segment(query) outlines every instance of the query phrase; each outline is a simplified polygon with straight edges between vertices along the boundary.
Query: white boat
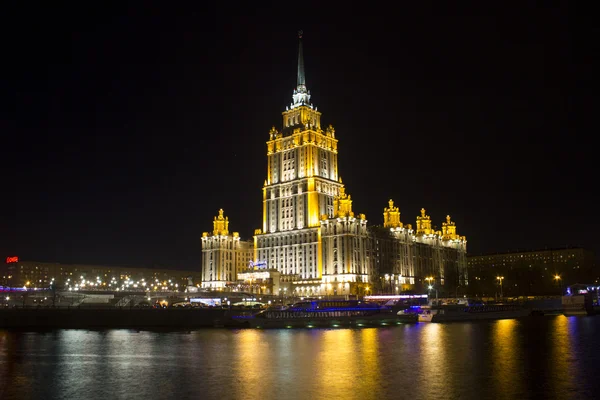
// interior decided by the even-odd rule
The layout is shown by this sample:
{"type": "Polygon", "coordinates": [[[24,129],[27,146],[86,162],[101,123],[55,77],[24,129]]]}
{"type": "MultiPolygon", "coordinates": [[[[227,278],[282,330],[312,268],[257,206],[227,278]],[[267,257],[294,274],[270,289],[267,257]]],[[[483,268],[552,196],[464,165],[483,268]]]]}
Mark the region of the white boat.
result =
{"type": "Polygon", "coordinates": [[[432,322],[433,320],[433,316],[438,313],[438,309],[433,309],[429,306],[425,306],[421,308],[421,311],[418,315],[418,322],[432,322]]]}
{"type": "Polygon", "coordinates": [[[426,306],[421,307],[421,311],[418,314],[418,322],[445,322],[464,321],[488,319],[509,319],[522,317],[530,315],[530,310],[518,305],[501,305],[466,306],[462,305],[426,306]]]}

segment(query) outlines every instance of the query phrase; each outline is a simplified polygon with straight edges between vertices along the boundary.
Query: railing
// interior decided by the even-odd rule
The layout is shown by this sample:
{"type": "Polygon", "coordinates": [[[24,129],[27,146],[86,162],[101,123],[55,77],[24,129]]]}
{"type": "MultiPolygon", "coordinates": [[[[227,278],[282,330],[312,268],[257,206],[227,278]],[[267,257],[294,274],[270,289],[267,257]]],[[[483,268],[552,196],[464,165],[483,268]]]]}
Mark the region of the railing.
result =
{"type": "Polygon", "coordinates": [[[307,311],[270,311],[257,315],[258,318],[275,319],[284,319],[307,318],[329,318],[344,317],[367,316],[379,314],[390,310],[372,309],[355,309],[353,310],[321,310],[307,311]]]}
{"type": "Polygon", "coordinates": [[[124,307],[128,305],[131,302],[132,298],[131,296],[126,296],[122,298],[115,304],[115,307],[124,307]]]}

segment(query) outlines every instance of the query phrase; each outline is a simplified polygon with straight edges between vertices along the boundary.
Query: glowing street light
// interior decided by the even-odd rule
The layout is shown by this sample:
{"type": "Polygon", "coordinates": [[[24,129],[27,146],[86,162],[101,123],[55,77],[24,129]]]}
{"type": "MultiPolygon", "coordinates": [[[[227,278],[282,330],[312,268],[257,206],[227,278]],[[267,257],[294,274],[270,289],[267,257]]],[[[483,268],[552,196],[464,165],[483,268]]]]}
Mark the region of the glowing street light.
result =
{"type": "Polygon", "coordinates": [[[562,295],[561,279],[561,276],[559,274],[555,274],[554,279],[559,287],[559,289],[562,295]]]}
{"type": "Polygon", "coordinates": [[[501,300],[503,297],[503,285],[502,285],[504,278],[503,276],[498,276],[495,278],[499,281],[501,293],[500,292],[501,296],[501,300]]]}

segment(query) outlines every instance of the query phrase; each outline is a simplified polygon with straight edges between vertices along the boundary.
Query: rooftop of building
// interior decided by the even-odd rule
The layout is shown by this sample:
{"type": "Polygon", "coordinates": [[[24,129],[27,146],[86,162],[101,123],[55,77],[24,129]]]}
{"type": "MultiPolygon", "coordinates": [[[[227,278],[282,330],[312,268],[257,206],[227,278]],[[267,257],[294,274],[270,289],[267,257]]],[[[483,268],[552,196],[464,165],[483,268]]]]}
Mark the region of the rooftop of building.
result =
{"type": "Polygon", "coordinates": [[[591,252],[592,251],[581,246],[568,245],[561,247],[549,247],[533,249],[518,249],[492,253],[476,253],[468,254],[467,257],[485,257],[507,255],[528,254],[542,252],[561,252],[572,251],[574,250],[591,252]]]}
{"type": "Polygon", "coordinates": [[[178,273],[185,273],[190,275],[195,274],[199,274],[199,271],[183,269],[172,268],[164,266],[131,266],[123,265],[119,266],[115,265],[101,265],[82,263],[66,263],[30,260],[20,260],[13,263],[16,265],[24,265],[47,266],[63,267],[68,269],[73,268],[98,269],[110,269],[124,271],[148,271],[178,273]]]}

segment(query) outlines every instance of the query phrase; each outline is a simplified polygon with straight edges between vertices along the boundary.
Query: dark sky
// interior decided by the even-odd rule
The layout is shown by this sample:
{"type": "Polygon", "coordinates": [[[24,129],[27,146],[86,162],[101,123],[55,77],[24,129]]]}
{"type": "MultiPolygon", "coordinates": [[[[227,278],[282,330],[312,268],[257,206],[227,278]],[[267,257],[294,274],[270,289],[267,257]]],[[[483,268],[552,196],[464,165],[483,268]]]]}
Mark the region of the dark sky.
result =
{"type": "Polygon", "coordinates": [[[326,10],[318,3],[301,7],[254,2],[210,7],[199,1],[194,8],[167,8],[166,3],[124,2],[93,8],[86,2],[71,3],[49,2],[43,5],[23,4],[4,15],[5,64],[17,67],[3,78],[3,92],[16,95],[2,117],[4,178],[0,224],[0,253],[30,260],[198,269],[201,256],[200,235],[212,228],[212,219],[222,207],[230,219],[230,227],[247,239],[262,222],[261,188],[266,176],[266,142],[271,125],[281,127],[281,113],[289,103],[296,82],[297,30],[303,29],[307,85],[322,116],[323,125],[334,124],[339,142],[339,170],[357,213],[364,212],[371,224],[382,224],[382,211],[391,197],[400,208],[403,223],[413,223],[423,206],[439,228],[447,213],[457,222],[459,233],[467,236],[470,254],[582,244],[598,252],[597,197],[591,197],[597,181],[591,148],[579,136],[592,109],[592,92],[587,81],[593,72],[591,51],[573,46],[589,36],[581,22],[575,31],[574,13],[565,3],[515,3],[512,7],[494,8],[487,2],[476,2],[460,8],[432,5],[415,8],[350,9],[348,1],[326,10]]]}

